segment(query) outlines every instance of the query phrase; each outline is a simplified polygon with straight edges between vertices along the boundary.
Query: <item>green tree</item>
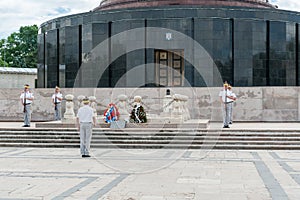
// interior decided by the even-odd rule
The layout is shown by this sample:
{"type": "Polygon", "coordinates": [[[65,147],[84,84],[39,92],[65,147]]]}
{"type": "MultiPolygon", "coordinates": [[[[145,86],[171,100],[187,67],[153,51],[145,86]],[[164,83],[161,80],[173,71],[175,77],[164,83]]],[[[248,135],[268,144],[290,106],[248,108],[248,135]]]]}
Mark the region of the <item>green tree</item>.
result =
{"type": "Polygon", "coordinates": [[[5,41],[4,39],[0,40],[1,51],[0,52],[0,65],[10,67],[36,68],[37,60],[37,45],[38,25],[33,25],[31,26],[25,26],[20,28],[18,32],[12,33],[5,41]]]}
{"type": "Polygon", "coordinates": [[[5,39],[1,39],[0,42],[1,51],[0,52],[0,66],[8,66],[8,63],[6,62],[5,55],[5,49],[6,51],[5,47],[5,43],[6,43],[5,39]]]}

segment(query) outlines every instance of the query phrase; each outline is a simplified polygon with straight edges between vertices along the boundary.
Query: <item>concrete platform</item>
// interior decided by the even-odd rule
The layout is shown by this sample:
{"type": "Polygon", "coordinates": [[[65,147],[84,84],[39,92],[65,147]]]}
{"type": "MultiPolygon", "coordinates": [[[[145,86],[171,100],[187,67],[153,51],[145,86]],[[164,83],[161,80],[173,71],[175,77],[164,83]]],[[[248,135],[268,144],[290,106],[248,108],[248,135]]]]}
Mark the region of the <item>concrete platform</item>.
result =
{"type": "MultiPolygon", "coordinates": [[[[258,131],[256,132],[265,131],[300,131],[300,123],[298,122],[289,122],[291,123],[283,122],[235,122],[234,124],[230,125],[230,129],[222,129],[222,123],[220,122],[210,122],[208,128],[208,129],[212,129],[226,131],[258,131]]],[[[75,124],[69,124],[70,127],[63,127],[61,126],[61,122],[57,121],[52,121],[48,122],[33,122],[31,123],[31,127],[22,127],[23,123],[21,122],[0,122],[0,129],[28,129],[28,130],[32,129],[41,128],[40,125],[42,125],[45,129],[52,128],[57,128],[60,126],[63,128],[75,128],[75,124]]],[[[96,128],[105,128],[105,124],[101,124],[96,126],[96,128]]],[[[110,125],[106,124],[106,128],[110,127],[108,126],[110,125]]]]}
{"type": "MultiPolygon", "coordinates": [[[[141,124],[135,123],[126,123],[126,128],[139,128],[137,129],[144,128],[197,128],[206,129],[208,128],[210,123],[209,120],[208,120],[202,119],[204,120],[189,120],[181,123],[177,122],[178,123],[166,122],[160,122],[156,120],[152,122],[146,123],[139,123],[141,124]]],[[[52,121],[50,122],[39,122],[35,123],[35,127],[38,128],[75,128],[75,123],[69,123],[58,121],[52,121]]],[[[109,128],[111,124],[103,123],[99,123],[94,127],[97,128],[109,128]]]]}
{"type": "MultiPolygon", "coordinates": [[[[289,151],[285,150],[224,150],[202,149],[195,150],[185,149],[101,149],[91,148],[91,158],[80,158],[79,148],[26,148],[6,147],[0,149],[0,199],[79,199],[102,200],[220,200],[228,199],[235,200],[246,200],[251,199],[262,200],[298,200],[300,195],[300,150],[289,151]]],[[[300,123],[234,123],[231,128],[223,131],[244,132],[270,132],[274,131],[291,132],[300,132],[300,123]]],[[[32,123],[30,128],[22,128],[22,122],[0,122],[1,131],[10,130],[35,130],[44,128],[37,128],[36,123],[32,123]]],[[[210,123],[210,127],[220,129],[220,123],[210,123]]],[[[137,129],[128,129],[133,131],[137,129]]]]}
{"type": "Polygon", "coordinates": [[[300,151],[271,151],[203,150],[134,150],[112,149],[92,149],[90,158],[80,158],[79,149],[47,149],[25,148],[0,148],[0,199],[75,199],[106,200],[220,200],[228,199],[233,200],[246,200],[250,199],[261,200],[298,200],[300,195],[300,151]]]}

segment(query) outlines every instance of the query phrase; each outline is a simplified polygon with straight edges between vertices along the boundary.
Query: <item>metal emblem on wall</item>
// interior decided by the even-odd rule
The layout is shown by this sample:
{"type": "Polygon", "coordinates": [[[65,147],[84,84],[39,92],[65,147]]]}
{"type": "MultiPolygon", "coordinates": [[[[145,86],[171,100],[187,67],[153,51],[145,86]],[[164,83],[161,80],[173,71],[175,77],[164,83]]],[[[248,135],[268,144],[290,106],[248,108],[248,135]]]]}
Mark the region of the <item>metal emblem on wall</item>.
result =
{"type": "Polygon", "coordinates": [[[166,33],[166,40],[172,40],[172,33],[166,33]]]}

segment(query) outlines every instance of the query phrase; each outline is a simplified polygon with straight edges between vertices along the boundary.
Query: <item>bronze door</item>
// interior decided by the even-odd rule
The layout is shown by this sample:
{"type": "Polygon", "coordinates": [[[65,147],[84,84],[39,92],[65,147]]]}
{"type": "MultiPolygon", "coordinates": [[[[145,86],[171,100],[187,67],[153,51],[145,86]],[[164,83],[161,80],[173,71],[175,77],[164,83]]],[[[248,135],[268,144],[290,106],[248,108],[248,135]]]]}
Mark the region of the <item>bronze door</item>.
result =
{"type": "Polygon", "coordinates": [[[161,86],[184,86],[184,51],[182,50],[155,50],[156,75],[156,79],[157,83],[161,86]]]}

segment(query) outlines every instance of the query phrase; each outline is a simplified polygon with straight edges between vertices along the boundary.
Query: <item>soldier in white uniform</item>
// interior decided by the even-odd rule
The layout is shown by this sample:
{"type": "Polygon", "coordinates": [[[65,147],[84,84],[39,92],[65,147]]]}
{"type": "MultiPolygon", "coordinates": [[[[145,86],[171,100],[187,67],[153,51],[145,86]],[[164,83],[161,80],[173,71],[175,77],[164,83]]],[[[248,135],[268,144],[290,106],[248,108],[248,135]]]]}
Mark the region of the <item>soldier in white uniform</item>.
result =
{"type": "Polygon", "coordinates": [[[229,107],[229,124],[232,124],[233,122],[233,105],[236,100],[236,95],[234,92],[233,94],[232,87],[231,85],[228,85],[228,90],[230,91],[231,95],[229,97],[230,101],[229,99],[229,105],[228,103],[229,107]]]}
{"type": "Polygon", "coordinates": [[[33,93],[29,90],[29,85],[27,84],[24,85],[24,90],[21,94],[20,97],[21,103],[23,106],[24,119],[24,123],[23,127],[30,127],[31,115],[31,105],[33,101],[34,97],[33,93]]]}
{"type": "Polygon", "coordinates": [[[57,85],[55,88],[55,92],[52,96],[52,102],[54,106],[54,117],[56,121],[61,120],[61,102],[63,98],[62,93],[61,95],[60,89],[57,85]]]}
{"type": "Polygon", "coordinates": [[[230,110],[229,104],[231,100],[230,100],[229,96],[231,96],[231,92],[228,89],[228,85],[226,81],[224,85],[224,87],[220,92],[219,94],[220,100],[222,106],[223,118],[223,128],[229,128],[230,117],[229,114],[229,108],[230,110]]]}
{"type": "Polygon", "coordinates": [[[80,108],[79,108],[76,120],[77,127],[80,132],[80,150],[82,157],[90,157],[89,152],[90,154],[90,146],[92,135],[92,128],[96,123],[96,117],[94,116],[94,112],[92,108],[89,105],[89,100],[86,96],[82,101],[84,105],[80,108]]]}

